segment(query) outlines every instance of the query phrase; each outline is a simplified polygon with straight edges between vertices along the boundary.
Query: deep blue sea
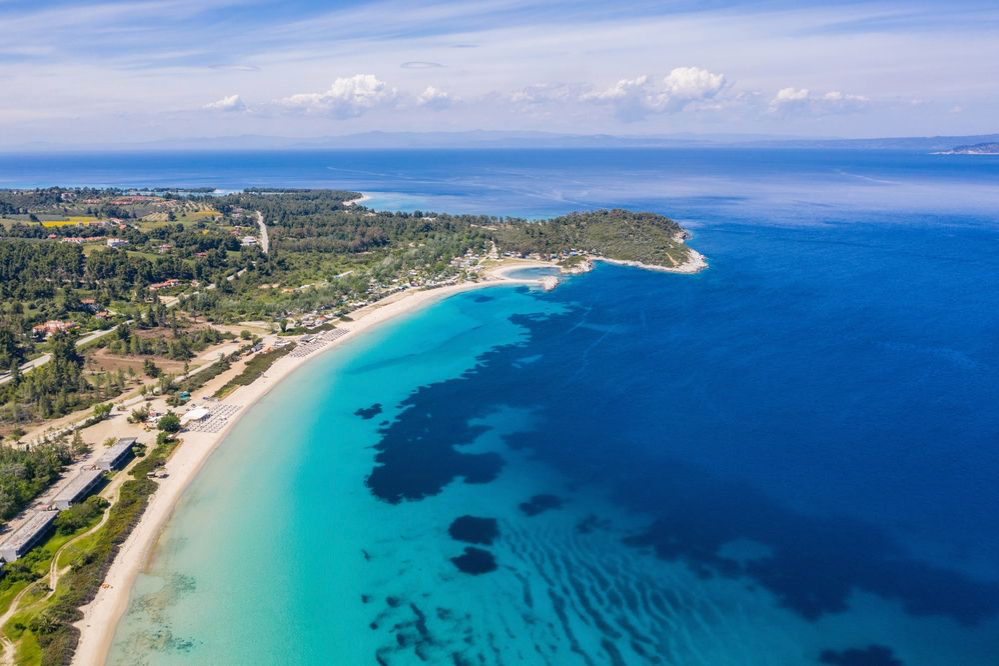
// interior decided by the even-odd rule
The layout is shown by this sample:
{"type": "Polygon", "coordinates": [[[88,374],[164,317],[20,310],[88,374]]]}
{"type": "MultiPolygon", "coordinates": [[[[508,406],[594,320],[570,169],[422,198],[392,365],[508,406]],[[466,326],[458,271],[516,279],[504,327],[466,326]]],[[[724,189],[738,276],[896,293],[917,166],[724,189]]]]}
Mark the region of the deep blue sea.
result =
{"type": "Polygon", "coordinates": [[[112,664],[595,664],[920,666],[999,665],[999,158],[897,152],[721,150],[409,151],[212,154],[0,156],[0,185],[320,186],[365,191],[373,207],[538,216],[614,205],[664,213],[686,225],[711,268],[691,277],[603,265],[548,292],[495,286],[448,298],[320,357],[289,378],[239,423],[183,499],[116,635],[112,664]]]}

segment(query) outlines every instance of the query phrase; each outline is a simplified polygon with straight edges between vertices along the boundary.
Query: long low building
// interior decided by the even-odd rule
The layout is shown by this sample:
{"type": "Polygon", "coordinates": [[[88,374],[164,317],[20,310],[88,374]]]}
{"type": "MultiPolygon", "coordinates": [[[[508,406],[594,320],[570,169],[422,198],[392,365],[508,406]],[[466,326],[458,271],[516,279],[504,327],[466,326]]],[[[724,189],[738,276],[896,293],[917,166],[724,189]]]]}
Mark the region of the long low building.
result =
{"type": "Polygon", "coordinates": [[[121,438],[113,445],[97,460],[96,465],[99,470],[110,471],[119,467],[131,456],[133,448],[137,440],[133,437],[128,438],[121,438]]]}
{"type": "Polygon", "coordinates": [[[45,510],[35,512],[27,521],[0,543],[0,557],[7,562],[13,562],[37,544],[48,534],[59,511],[45,510]]]}
{"type": "Polygon", "coordinates": [[[103,475],[103,470],[99,469],[90,469],[88,470],[83,470],[60,489],[52,503],[57,509],[63,510],[84,498],[100,481],[103,475]]]}

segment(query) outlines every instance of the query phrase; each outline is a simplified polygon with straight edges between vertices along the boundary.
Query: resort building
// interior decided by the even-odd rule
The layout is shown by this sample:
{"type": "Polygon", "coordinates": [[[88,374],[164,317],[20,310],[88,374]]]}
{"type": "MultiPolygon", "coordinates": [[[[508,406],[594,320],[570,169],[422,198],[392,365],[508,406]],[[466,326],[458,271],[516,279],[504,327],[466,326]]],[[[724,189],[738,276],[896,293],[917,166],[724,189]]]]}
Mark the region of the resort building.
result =
{"type": "Polygon", "coordinates": [[[106,471],[110,471],[121,467],[131,456],[133,452],[133,448],[137,440],[133,437],[129,438],[121,438],[113,445],[97,460],[96,465],[99,470],[106,471]]]}
{"type": "Polygon", "coordinates": [[[52,505],[59,510],[63,510],[68,508],[88,495],[98,484],[103,476],[103,471],[99,469],[82,470],[78,475],[72,478],[57,494],[53,500],[52,505]]]}
{"type": "Polygon", "coordinates": [[[190,423],[202,420],[210,415],[210,411],[203,407],[197,407],[182,415],[180,418],[181,425],[186,425],[190,423]]]}
{"type": "Polygon", "coordinates": [[[58,514],[57,511],[46,510],[36,512],[24,523],[7,537],[0,545],[0,558],[7,562],[13,562],[41,541],[49,532],[53,522],[58,514]]]}

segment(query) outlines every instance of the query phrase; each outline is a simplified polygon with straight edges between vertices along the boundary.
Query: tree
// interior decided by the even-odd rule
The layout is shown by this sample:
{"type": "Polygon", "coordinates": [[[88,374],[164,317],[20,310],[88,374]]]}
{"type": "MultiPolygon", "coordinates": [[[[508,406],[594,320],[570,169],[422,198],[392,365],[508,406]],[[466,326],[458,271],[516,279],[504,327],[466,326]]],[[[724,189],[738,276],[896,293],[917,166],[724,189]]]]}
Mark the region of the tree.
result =
{"type": "Polygon", "coordinates": [[[137,408],[133,410],[127,420],[131,423],[141,423],[145,421],[149,416],[149,411],[148,407],[142,406],[144,407],[137,408]]]}
{"type": "Polygon", "coordinates": [[[166,433],[175,433],[179,431],[181,427],[180,419],[174,412],[168,411],[165,415],[160,418],[157,425],[158,429],[166,433]]]}
{"type": "Polygon", "coordinates": [[[147,358],[143,363],[143,370],[145,374],[151,378],[155,378],[160,376],[160,370],[155,364],[152,360],[147,358]]]}
{"type": "Polygon", "coordinates": [[[56,519],[55,526],[59,534],[66,535],[74,533],[95,521],[110,504],[106,499],[95,495],[78,504],[72,506],[61,512],[56,519]]]}
{"type": "Polygon", "coordinates": [[[93,418],[98,421],[103,420],[109,415],[113,408],[112,403],[99,403],[93,406],[93,418]]]}
{"type": "Polygon", "coordinates": [[[90,451],[91,447],[83,439],[80,430],[75,430],[70,446],[72,453],[76,456],[81,456],[90,451]]]}

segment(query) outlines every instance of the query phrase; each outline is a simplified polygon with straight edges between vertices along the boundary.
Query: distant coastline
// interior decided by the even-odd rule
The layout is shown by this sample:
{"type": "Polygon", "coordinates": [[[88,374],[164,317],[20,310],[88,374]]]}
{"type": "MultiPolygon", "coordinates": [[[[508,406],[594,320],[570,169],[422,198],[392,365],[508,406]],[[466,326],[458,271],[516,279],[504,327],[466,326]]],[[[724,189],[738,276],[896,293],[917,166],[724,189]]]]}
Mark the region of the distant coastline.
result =
{"type": "Polygon", "coordinates": [[[973,144],[957,146],[949,150],[936,152],[932,154],[955,155],[999,155],[999,142],[986,142],[973,144]]]}

